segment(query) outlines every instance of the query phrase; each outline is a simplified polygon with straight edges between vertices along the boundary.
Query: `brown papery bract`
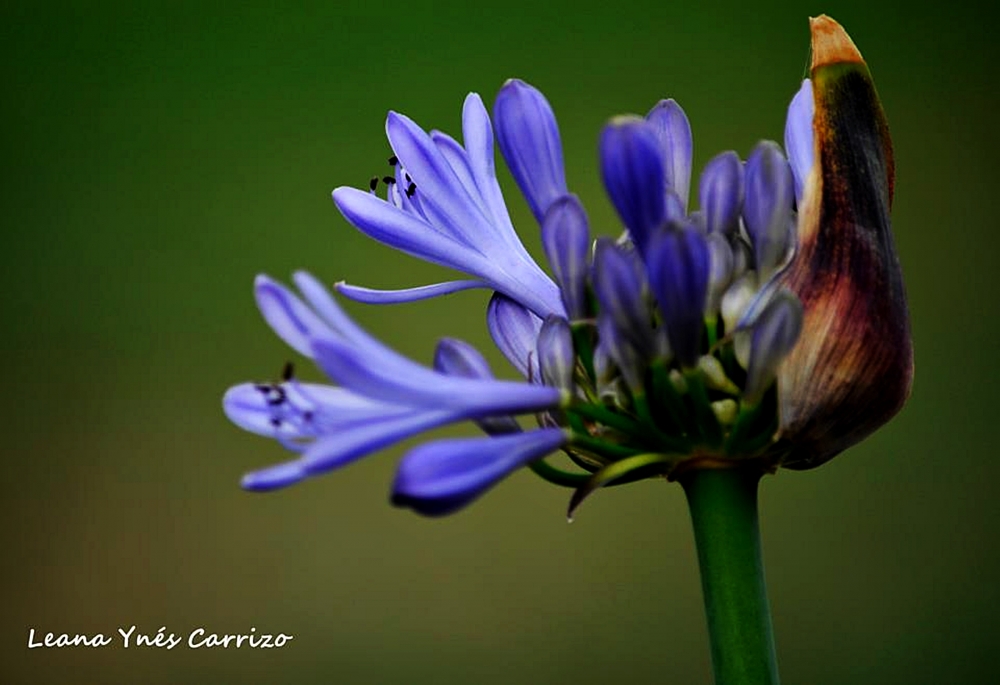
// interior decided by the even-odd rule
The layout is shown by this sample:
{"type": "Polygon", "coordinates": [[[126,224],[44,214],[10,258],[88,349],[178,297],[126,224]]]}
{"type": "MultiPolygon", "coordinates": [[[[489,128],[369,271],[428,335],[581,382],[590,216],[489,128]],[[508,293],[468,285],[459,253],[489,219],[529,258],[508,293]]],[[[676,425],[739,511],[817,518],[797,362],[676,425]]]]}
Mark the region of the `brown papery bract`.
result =
{"type": "Polygon", "coordinates": [[[778,377],[783,443],[789,448],[782,465],[799,470],[819,465],[872,433],[898,412],[909,396],[913,373],[913,357],[906,297],[889,219],[894,179],[892,148],[887,123],[867,67],[851,39],[836,21],[824,16],[812,19],[812,77],[815,110],[814,127],[815,163],[807,179],[798,218],[798,252],[783,281],[801,300],[805,313],[801,339],[781,367],[778,377]]]}

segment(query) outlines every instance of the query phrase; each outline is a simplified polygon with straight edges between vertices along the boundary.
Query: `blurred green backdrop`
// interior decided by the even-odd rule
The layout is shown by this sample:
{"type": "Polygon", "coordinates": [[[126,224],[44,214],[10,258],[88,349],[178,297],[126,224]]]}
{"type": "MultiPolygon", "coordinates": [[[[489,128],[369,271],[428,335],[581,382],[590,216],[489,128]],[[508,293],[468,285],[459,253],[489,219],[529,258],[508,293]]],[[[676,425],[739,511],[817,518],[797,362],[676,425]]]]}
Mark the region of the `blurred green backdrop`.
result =
{"type": "MultiPolygon", "coordinates": [[[[991,393],[997,386],[997,226],[991,208],[997,182],[996,43],[988,17],[937,3],[911,4],[905,15],[864,2],[756,4],[527,2],[438,4],[406,3],[223,4],[207,3],[5,3],[2,12],[2,216],[3,488],[0,683],[709,683],[708,649],[689,523],[680,488],[655,481],[601,493],[567,526],[566,493],[520,473],[460,516],[430,521],[388,506],[385,495],[400,448],[289,490],[261,497],[239,491],[241,472],[283,458],[281,448],[231,427],[220,412],[221,392],[236,381],[273,378],[291,354],[255,313],[250,285],[258,271],[283,278],[303,266],[325,279],[397,288],[439,278],[442,271],[393,252],[352,231],[329,201],[334,185],[361,185],[385,168],[384,113],[399,108],[424,125],[457,132],[463,95],[475,89],[489,102],[505,78],[519,75],[546,92],[561,122],[570,186],[584,198],[595,225],[619,230],[596,173],[596,136],[605,118],[673,96],[685,106],[695,129],[697,168],[721,148],[746,152],[761,137],[781,138],[784,111],[807,61],[807,15],[828,12],[845,24],[871,65],[892,125],[897,157],[896,237],[908,283],[918,364],[913,399],[899,418],[868,441],[815,472],[777,474],[763,488],[763,534],[780,661],[785,683],[994,683],[1000,572],[996,454],[991,393]],[[26,649],[28,631],[111,633],[135,623],[139,631],[286,632],[295,640],[282,650],[26,649]]],[[[481,292],[396,308],[350,308],[364,324],[406,353],[428,360],[436,337],[449,333],[488,347],[481,292]]],[[[536,227],[506,176],[514,220],[537,255],[536,227]]]]}

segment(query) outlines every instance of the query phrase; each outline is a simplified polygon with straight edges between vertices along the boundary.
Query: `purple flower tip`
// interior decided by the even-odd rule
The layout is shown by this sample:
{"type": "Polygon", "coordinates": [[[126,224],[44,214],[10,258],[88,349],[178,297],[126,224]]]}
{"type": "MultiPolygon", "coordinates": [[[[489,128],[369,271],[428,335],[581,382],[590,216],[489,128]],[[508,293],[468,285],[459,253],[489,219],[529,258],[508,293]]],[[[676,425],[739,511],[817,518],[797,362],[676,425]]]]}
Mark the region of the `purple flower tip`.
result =
{"type": "Polygon", "coordinates": [[[651,287],[661,311],[670,345],[678,361],[683,367],[690,368],[697,364],[704,325],[704,313],[710,273],[710,256],[705,236],[694,227],[685,227],[677,230],[665,230],[658,233],[651,242],[646,258],[646,265],[651,287]]]}
{"type": "Polygon", "coordinates": [[[569,317],[574,320],[587,316],[586,291],[590,241],[587,216],[576,195],[568,195],[555,200],[547,211],[542,222],[541,237],[546,256],[551,266],[569,317]]]}
{"type": "Polygon", "coordinates": [[[702,173],[699,186],[699,202],[706,226],[709,232],[733,235],[738,228],[744,193],[743,180],[743,166],[736,152],[729,151],[721,153],[709,162],[702,173]]]}
{"type": "Polygon", "coordinates": [[[541,222],[550,204],[567,192],[560,134],[552,108],[539,90],[518,79],[511,79],[501,88],[494,105],[494,122],[498,144],[505,161],[537,220],[541,222]]]}
{"type": "Polygon", "coordinates": [[[308,476],[299,461],[290,461],[246,474],[241,481],[241,487],[246,490],[256,492],[265,492],[286,487],[302,480],[308,476]]]}
{"type": "Polygon", "coordinates": [[[661,100],[648,114],[646,118],[652,126],[660,145],[663,159],[665,185],[672,190],[680,201],[683,215],[687,211],[692,166],[693,140],[691,128],[686,114],[677,102],[672,99],[661,100]]]}
{"type": "Polygon", "coordinates": [[[612,202],[622,219],[640,253],[644,252],[651,234],[663,224],[666,217],[666,208],[663,154],[653,125],[640,117],[616,117],[604,128],[600,140],[600,158],[603,181],[612,202]]]}
{"type": "Polygon", "coordinates": [[[469,504],[515,470],[559,448],[567,442],[567,434],[563,429],[548,428],[527,432],[493,437],[462,439],[449,439],[423,444],[410,451],[400,463],[392,489],[391,500],[397,506],[408,507],[424,515],[437,516],[451,513],[469,504]]]}

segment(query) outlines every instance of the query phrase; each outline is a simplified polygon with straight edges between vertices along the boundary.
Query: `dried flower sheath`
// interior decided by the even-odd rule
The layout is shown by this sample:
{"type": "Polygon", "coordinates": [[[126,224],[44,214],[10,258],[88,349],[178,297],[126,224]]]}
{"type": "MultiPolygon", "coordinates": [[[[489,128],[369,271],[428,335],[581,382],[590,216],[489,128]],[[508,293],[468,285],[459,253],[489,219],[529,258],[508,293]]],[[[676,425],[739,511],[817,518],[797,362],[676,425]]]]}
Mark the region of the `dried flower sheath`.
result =
{"type": "Polygon", "coordinates": [[[799,252],[785,276],[785,285],[797,294],[805,310],[802,337],[779,371],[783,432],[792,449],[782,465],[799,469],[817,466],[874,431],[899,411],[911,391],[913,359],[906,299],[889,220],[894,184],[893,153],[887,123],[865,62],[849,37],[835,20],[822,16],[811,20],[815,163],[804,183],[798,224],[799,252]]]}

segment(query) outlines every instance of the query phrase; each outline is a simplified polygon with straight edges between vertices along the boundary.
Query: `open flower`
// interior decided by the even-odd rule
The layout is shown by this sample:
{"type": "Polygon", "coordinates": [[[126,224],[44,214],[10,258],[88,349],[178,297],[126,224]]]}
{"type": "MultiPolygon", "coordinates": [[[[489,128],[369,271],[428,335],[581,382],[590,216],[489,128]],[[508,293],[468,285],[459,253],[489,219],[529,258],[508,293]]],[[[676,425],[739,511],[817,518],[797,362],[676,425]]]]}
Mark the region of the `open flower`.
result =
{"type": "Polygon", "coordinates": [[[902,283],[888,225],[893,166],[885,121],[863,62],[838,24],[824,17],[813,21],[813,71],[789,106],[785,137],[790,159],[774,141],[759,142],[744,161],[732,150],[713,157],[692,184],[692,127],[674,100],[659,101],[646,116],[614,117],[599,135],[600,167],[605,187],[627,231],[619,238],[593,238],[584,205],[568,190],[556,117],[541,92],[520,80],[506,82],[496,100],[492,123],[478,94],[468,95],[463,110],[463,141],[423,129],[402,114],[389,113],[386,124],[393,175],[373,179],[366,191],[342,186],[332,193],[336,206],[355,228],[397,250],[469,274],[472,278],[391,291],[338,283],[341,295],[369,303],[405,302],[477,287],[493,290],[486,317],[494,342],[525,380],[497,381],[477,350],[459,340],[441,340],[432,369],[405,358],[371,337],[346,316],[323,286],[305,273],[294,277],[303,298],[263,276],[256,283],[257,304],[273,329],[293,348],[314,361],[338,386],[299,384],[290,373],[281,382],[235,386],[225,397],[225,411],[240,427],[275,438],[299,457],[245,477],[245,488],[270,490],[333,469],[404,438],[451,422],[474,421],[486,437],[425,442],[402,458],[391,500],[426,514],[449,514],[524,465],[550,481],[575,488],[571,510],[597,488],[652,476],[677,478],[692,470],[746,465],[763,471],[814,466],[868,434],[897,411],[908,391],[912,363],[902,283]],[[538,223],[552,278],[528,255],[513,228],[494,172],[494,128],[501,153],[538,223]],[[561,449],[577,470],[569,473],[544,461],[545,455],[561,449]],[[523,431],[517,415],[534,415],[539,428],[523,431]],[[699,209],[689,209],[693,184],[699,209]]]}

